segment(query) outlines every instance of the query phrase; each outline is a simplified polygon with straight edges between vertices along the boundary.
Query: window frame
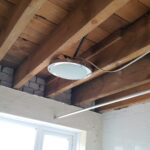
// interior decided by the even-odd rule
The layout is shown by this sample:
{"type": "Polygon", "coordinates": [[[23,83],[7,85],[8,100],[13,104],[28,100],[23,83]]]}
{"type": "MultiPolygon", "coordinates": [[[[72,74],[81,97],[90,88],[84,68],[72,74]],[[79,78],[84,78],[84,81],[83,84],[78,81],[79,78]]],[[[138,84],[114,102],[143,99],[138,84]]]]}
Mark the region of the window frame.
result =
{"type": "Polygon", "coordinates": [[[72,129],[68,127],[64,127],[56,124],[46,123],[39,121],[37,121],[20,117],[12,115],[11,115],[0,113],[0,120],[3,120],[11,123],[15,123],[28,127],[34,128],[37,132],[36,131],[36,136],[34,144],[34,150],[42,150],[42,148],[44,141],[44,135],[48,134],[53,135],[57,135],[68,139],[69,143],[69,150],[76,150],[80,149],[80,144],[81,132],[80,130],[72,129]]]}

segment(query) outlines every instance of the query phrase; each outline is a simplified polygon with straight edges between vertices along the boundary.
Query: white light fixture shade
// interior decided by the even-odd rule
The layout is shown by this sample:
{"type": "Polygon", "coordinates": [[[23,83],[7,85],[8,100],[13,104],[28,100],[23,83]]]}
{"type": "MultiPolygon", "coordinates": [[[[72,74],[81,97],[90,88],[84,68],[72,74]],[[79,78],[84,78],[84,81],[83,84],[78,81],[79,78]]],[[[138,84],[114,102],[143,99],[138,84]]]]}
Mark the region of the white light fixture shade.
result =
{"type": "Polygon", "coordinates": [[[48,71],[52,74],[56,76],[64,79],[73,80],[78,80],[83,79],[91,75],[92,72],[91,69],[90,69],[84,65],[80,64],[81,63],[69,62],[63,61],[61,62],[57,62],[53,63],[48,66],[48,71]]]}

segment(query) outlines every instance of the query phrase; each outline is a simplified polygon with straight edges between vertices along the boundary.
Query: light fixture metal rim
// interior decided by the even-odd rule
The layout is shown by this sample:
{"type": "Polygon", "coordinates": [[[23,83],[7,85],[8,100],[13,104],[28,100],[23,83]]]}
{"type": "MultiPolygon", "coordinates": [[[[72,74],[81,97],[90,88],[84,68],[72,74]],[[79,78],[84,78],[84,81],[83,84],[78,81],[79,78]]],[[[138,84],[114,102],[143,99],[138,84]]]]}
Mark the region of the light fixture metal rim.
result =
{"type": "Polygon", "coordinates": [[[92,74],[92,70],[87,66],[83,64],[78,62],[79,61],[63,61],[65,60],[61,61],[62,60],[58,61],[55,61],[48,66],[48,72],[54,75],[54,76],[58,76],[57,77],[69,80],[82,80],[87,78],[92,74]],[[60,76],[57,74],[51,71],[51,67],[59,65],[61,65],[62,64],[71,64],[82,67],[83,68],[86,70],[87,74],[85,77],[73,79],[74,78],[64,78],[61,76],[60,76]]]}

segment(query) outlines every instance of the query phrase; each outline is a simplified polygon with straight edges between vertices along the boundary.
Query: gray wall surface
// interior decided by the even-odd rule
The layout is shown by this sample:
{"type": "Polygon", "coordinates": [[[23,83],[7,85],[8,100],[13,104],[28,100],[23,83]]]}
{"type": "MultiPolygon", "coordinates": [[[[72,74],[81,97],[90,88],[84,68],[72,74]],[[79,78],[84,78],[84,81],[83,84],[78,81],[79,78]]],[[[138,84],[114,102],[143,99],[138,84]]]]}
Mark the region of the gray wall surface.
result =
{"type": "Polygon", "coordinates": [[[68,105],[60,102],[30,94],[19,91],[12,89],[6,87],[0,86],[0,112],[19,116],[37,120],[46,122],[53,123],[69,127],[78,129],[83,130],[87,132],[86,146],[86,150],[100,150],[101,148],[101,115],[93,112],[87,112],[74,116],[58,120],[54,120],[53,118],[55,115],[59,115],[64,114],[80,109],[80,108],[73,106],[68,105]]]}

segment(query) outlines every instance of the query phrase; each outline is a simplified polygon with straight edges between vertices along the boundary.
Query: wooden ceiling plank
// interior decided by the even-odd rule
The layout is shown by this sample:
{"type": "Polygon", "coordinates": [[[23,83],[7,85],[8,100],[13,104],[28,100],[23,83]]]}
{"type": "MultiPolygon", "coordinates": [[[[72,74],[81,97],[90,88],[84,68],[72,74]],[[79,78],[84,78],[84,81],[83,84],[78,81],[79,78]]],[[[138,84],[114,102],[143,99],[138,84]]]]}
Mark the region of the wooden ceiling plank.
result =
{"type": "Polygon", "coordinates": [[[96,42],[97,43],[105,38],[109,35],[109,33],[105,31],[99,27],[93,30],[93,31],[88,34],[87,38],[91,40],[92,41],[96,42]]]}
{"type": "Polygon", "coordinates": [[[135,98],[129,99],[128,101],[120,102],[110,105],[106,107],[102,107],[101,110],[98,111],[101,113],[103,113],[107,111],[107,112],[112,110],[116,110],[124,108],[137,104],[148,102],[150,102],[150,94],[149,94],[135,98]]]}
{"type": "Polygon", "coordinates": [[[108,47],[114,43],[115,43],[121,39],[122,38],[123,30],[121,30],[123,29],[119,30],[111,34],[101,41],[97,43],[88,49],[83,53],[82,53],[80,57],[83,58],[87,59],[85,60],[89,60],[93,59],[107,47],[108,47]]]}
{"type": "Polygon", "coordinates": [[[57,26],[53,24],[47,20],[41,17],[36,15],[27,26],[23,32],[21,33],[20,37],[27,40],[32,42],[38,44],[42,43],[47,36],[47,35],[57,26]]]}
{"type": "MultiPolygon", "coordinates": [[[[128,62],[146,52],[149,51],[150,47],[150,15],[143,17],[137,21],[128,28],[123,31],[124,32],[120,31],[113,34],[101,43],[101,42],[98,44],[103,46],[96,52],[96,56],[93,58],[97,57],[100,61],[97,65],[102,68],[106,70],[111,70],[124,64],[128,62]]],[[[100,70],[96,70],[98,71],[94,71],[92,75],[88,78],[83,80],[74,81],[67,81],[67,83],[64,82],[64,80],[59,80],[60,84],[57,84],[57,88],[51,88],[49,86],[47,93],[48,96],[57,95],[63,92],[86,82],[104,74],[104,72],[100,70]]],[[[92,58],[88,56],[92,53],[89,52],[85,52],[85,54],[81,56],[84,58],[92,59],[92,58]]],[[[55,82],[51,83],[51,87],[56,83],[53,83],[55,82]]]]}
{"type": "MultiPolygon", "coordinates": [[[[78,85],[79,84],[81,84],[77,81],[74,81],[66,80],[58,78],[56,78],[52,81],[48,82],[47,87],[47,95],[48,97],[52,96],[56,96],[62,93],[63,92],[68,90],[78,85]]],[[[90,59],[96,55],[103,49],[108,46],[117,41],[120,40],[121,36],[121,32],[119,31],[120,32],[116,32],[109,36],[105,39],[98,43],[97,43],[88,49],[80,55],[81,58],[90,59]]]]}
{"type": "Polygon", "coordinates": [[[5,20],[9,19],[10,15],[10,13],[13,9],[15,5],[12,4],[5,0],[1,0],[0,3],[0,17],[4,18],[5,20]]]}
{"type": "Polygon", "coordinates": [[[149,8],[139,2],[139,0],[131,0],[130,2],[121,9],[114,14],[116,14],[125,20],[129,22],[133,22],[134,21],[138,18],[144,14],[149,11],[149,8]]]}
{"type": "Polygon", "coordinates": [[[128,25],[130,23],[126,21],[120,17],[115,14],[113,14],[109,19],[100,25],[101,28],[106,31],[110,33],[112,33],[118,30],[119,29],[120,29],[128,25]]]}
{"type": "Polygon", "coordinates": [[[54,29],[44,44],[41,45],[35,54],[29,57],[18,69],[16,73],[14,88],[19,88],[25,84],[25,83],[42,70],[49,64],[51,58],[55,55],[62,52],[63,50],[68,48],[71,44],[72,45],[78,41],[84,36],[95,28],[103,22],[108,18],[115,12],[129,1],[130,0],[104,0],[106,1],[99,0],[87,1],[89,0],[84,0],[80,2],[80,5],[63,20],[56,29],[54,29]]]}
{"type": "MultiPolygon", "coordinates": [[[[148,94],[146,95],[130,99],[125,101],[119,102],[105,106],[98,109],[96,111],[100,112],[104,112],[116,109],[119,109],[130,106],[134,104],[142,103],[147,101],[148,99],[150,102],[150,94],[148,94]]],[[[100,104],[111,101],[115,99],[116,99],[132,94],[144,91],[150,89],[150,82],[141,86],[136,87],[125,91],[123,92],[118,93],[107,97],[105,97],[96,101],[97,104],[100,104]]]]}
{"type": "Polygon", "coordinates": [[[37,15],[42,17],[46,19],[55,24],[59,24],[64,18],[68,13],[67,11],[55,4],[48,0],[46,2],[37,13],[37,15]]]}
{"type": "Polygon", "coordinates": [[[6,0],[9,2],[14,4],[18,4],[19,0],[6,0]]]}
{"type": "Polygon", "coordinates": [[[150,8],[150,0],[139,0],[139,2],[140,2],[146,6],[150,8]]]}
{"type": "Polygon", "coordinates": [[[72,94],[74,104],[80,104],[88,102],[91,102],[104,97],[123,91],[130,89],[137,86],[145,84],[149,82],[150,82],[150,69],[149,65],[150,61],[150,55],[137,62],[131,66],[119,72],[115,73],[107,74],[93,80],[84,84],[73,90],[73,96],[72,94]]]}
{"type": "Polygon", "coordinates": [[[78,2],[78,0],[48,0],[51,2],[55,4],[68,11],[72,11],[74,9],[78,2]]]}
{"type": "Polygon", "coordinates": [[[0,37],[0,60],[2,60],[9,50],[14,43],[25,28],[27,24],[28,24],[35,14],[43,4],[46,0],[22,0],[16,7],[12,16],[7,24],[6,28],[2,30],[0,37]]]}

